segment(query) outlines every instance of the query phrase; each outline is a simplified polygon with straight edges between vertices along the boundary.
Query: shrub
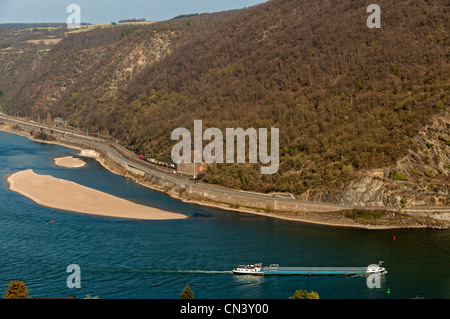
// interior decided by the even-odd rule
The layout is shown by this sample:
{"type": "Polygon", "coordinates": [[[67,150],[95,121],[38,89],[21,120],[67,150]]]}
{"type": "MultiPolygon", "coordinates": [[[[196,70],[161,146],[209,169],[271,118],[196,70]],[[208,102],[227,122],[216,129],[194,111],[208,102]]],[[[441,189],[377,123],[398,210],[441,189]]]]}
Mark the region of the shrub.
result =
{"type": "Polygon", "coordinates": [[[362,86],[362,81],[358,81],[357,86],[361,91],[363,87],[362,86]]]}
{"type": "Polygon", "coordinates": [[[273,211],[272,207],[269,205],[267,205],[264,210],[265,213],[272,213],[273,211]]]}
{"type": "Polygon", "coordinates": [[[394,64],[392,64],[391,68],[394,74],[397,75],[398,75],[398,71],[394,64]]]}
{"type": "Polygon", "coordinates": [[[52,141],[57,139],[52,135],[48,134],[47,134],[44,132],[39,131],[35,130],[31,130],[30,133],[35,139],[45,140],[52,141]]]}
{"type": "Polygon", "coordinates": [[[445,138],[442,136],[438,136],[439,140],[443,141],[446,145],[450,146],[450,141],[445,138]]]}
{"type": "Polygon", "coordinates": [[[141,28],[140,26],[134,26],[136,27],[132,27],[126,28],[121,30],[119,38],[121,39],[132,34],[141,28]]]}
{"type": "Polygon", "coordinates": [[[432,177],[433,176],[433,172],[431,171],[429,172],[424,172],[424,174],[428,177],[432,177]]]}
{"type": "Polygon", "coordinates": [[[309,292],[305,290],[303,290],[299,289],[301,290],[296,290],[295,293],[288,299],[319,299],[319,295],[318,293],[313,291],[309,292]]]}
{"type": "Polygon", "coordinates": [[[407,199],[403,197],[403,198],[400,199],[400,204],[403,208],[407,203],[407,199]]]}
{"type": "Polygon", "coordinates": [[[347,213],[347,217],[352,218],[356,220],[360,219],[369,220],[379,219],[383,217],[385,214],[385,212],[383,211],[375,211],[363,210],[359,210],[353,209],[348,215],[347,213]]]}
{"type": "Polygon", "coordinates": [[[408,179],[408,178],[400,173],[396,172],[393,172],[391,175],[394,180],[405,181],[409,180],[408,179]]]}

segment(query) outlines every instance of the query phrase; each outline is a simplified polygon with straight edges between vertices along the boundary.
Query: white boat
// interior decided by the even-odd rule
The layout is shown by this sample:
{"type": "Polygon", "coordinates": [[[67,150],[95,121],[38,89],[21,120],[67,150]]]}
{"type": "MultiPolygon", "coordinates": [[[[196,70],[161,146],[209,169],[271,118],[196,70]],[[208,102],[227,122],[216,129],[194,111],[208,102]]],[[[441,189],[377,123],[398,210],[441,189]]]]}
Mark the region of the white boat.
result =
{"type": "Polygon", "coordinates": [[[235,267],[232,271],[235,274],[239,274],[258,275],[264,275],[264,272],[262,272],[262,264],[260,263],[256,263],[258,264],[246,265],[239,265],[235,267]]]}

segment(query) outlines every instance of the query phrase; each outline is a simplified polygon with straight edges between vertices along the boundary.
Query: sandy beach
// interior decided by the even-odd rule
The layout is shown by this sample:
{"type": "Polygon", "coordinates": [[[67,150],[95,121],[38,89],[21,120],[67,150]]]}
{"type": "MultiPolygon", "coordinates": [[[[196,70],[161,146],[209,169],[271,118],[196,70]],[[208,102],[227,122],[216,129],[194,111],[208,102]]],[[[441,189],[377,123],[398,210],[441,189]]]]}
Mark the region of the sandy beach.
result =
{"type": "Polygon", "coordinates": [[[94,158],[98,158],[99,157],[99,153],[93,150],[80,150],[82,151],[78,154],[81,156],[94,158]]]}
{"type": "Polygon", "coordinates": [[[32,200],[40,205],[53,208],[81,213],[120,218],[154,220],[183,219],[189,217],[181,214],[164,211],[159,209],[138,204],[65,180],[59,179],[46,175],[38,175],[31,169],[12,174],[6,179],[10,189],[32,200]]]}
{"type": "Polygon", "coordinates": [[[86,165],[86,162],[78,158],[75,158],[71,156],[67,156],[69,157],[65,157],[57,158],[54,160],[56,165],[59,166],[69,168],[77,168],[82,167],[86,165]]]}

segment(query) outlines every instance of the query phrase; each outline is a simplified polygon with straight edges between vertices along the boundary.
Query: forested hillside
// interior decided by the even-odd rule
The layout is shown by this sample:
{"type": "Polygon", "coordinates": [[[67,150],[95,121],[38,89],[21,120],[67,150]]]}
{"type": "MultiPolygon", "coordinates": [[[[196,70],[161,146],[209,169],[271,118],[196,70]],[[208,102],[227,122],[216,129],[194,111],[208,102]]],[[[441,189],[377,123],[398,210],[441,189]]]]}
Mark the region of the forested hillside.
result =
{"type": "MultiPolygon", "coordinates": [[[[424,0],[380,1],[382,24],[381,29],[369,29],[366,25],[368,2],[360,0],[329,1],[273,0],[248,9],[213,15],[202,15],[158,23],[138,29],[112,28],[71,35],[57,44],[15,90],[2,98],[6,111],[30,114],[51,112],[53,117],[62,117],[69,123],[94,130],[107,131],[137,152],[167,160],[174,142],[170,140],[170,132],[177,127],[192,128],[194,119],[202,119],[204,127],[232,128],[243,127],[268,128],[277,126],[280,130],[280,168],[276,175],[261,175],[257,164],[212,165],[201,178],[207,182],[225,186],[263,192],[291,192],[302,198],[330,200],[337,200],[335,194],[371,170],[394,166],[410,152],[423,152],[424,157],[416,160],[413,166],[401,166],[401,174],[421,188],[430,185],[434,192],[448,196],[449,156],[448,145],[439,138],[450,139],[446,124],[437,125],[441,131],[426,130],[442,118],[448,118],[449,85],[449,2],[445,0],[428,1],[424,0]],[[429,171],[433,172],[430,176],[413,173],[429,171]]],[[[390,170],[384,176],[396,181],[390,170]]]]}

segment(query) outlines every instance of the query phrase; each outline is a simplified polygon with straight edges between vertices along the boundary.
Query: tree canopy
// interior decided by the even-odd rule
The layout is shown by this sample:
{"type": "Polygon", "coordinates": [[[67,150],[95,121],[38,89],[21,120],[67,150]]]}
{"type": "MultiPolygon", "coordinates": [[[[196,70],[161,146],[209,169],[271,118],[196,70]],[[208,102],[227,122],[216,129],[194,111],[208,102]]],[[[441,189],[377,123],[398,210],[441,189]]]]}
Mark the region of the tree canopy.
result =
{"type": "Polygon", "coordinates": [[[29,298],[28,293],[28,289],[24,283],[24,281],[18,281],[12,280],[9,285],[6,291],[6,294],[2,295],[4,299],[25,299],[29,298]]]}
{"type": "Polygon", "coordinates": [[[298,289],[300,290],[296,290],[295,293],[288,299],[319,299],[319,294],[316,292],[312,291],[308,292],[309,291],[298,289]]]}

